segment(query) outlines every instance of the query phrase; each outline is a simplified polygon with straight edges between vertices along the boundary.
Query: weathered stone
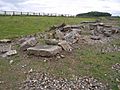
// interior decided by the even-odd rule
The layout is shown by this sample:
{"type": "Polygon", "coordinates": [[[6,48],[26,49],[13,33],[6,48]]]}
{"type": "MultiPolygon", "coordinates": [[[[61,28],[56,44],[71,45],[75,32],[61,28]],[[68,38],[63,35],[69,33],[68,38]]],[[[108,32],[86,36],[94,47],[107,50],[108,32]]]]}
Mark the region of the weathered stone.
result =
{"type": "Polygon", "coordinates": [[[76,33],[81,34],[82,30],[81,32],[81,29],[70,29],[73,31],[78,32],[76,33]]]}
{"type": "Polygon", "coordinates": [[[111,29],[112,34],[120,33],[120,27],[112,27],[112,31],[111,29]]]}
{"type": "Polygon", "coordinates": [[[11,40],[9,39],[2,39],[1,41],[0,39],[0,43],[11,43],[11,40]]]}
{"type": "Polygon", "coordinates": [[[15,55],[17,54],[17,51],[15,50],[11,50],[2,55],[2,57],[5,57],[15,55]]]}
{"type": "Polygon", "coordinates": [[[28,48],[36,45],[37,43],[37,41],[35,37],[32,37],[28,39],[20,45],[20,49],[22,50],[26,50],[28,48]]]}
{"type": "Polygon", "coordinates": [[[107,28],[112,28],[112,26],[110,25],[105,25],[102,27],[107,28]]]}
{"type": "Polygon", "coordinates": [[[91,39],[94,40],[100,40],[101,39],[100,36],[91,36],[91,39]]]}
{"type": "Polygon", "coordinates": [[[97,24],[90,24],[89,27],[90,30],[96,30],[97,28],[97,24]]]}
{"type": "Polygon", "coordinates": [[[60,40],[64,39],[64,32],[63,34],[60,30],[56,30],[55,33],[55,38],[60,40]]]}
{"type": "Polygon", "coordinates": [[[54,56],[62,51],[62,48],[60,46],[46,45],[41,45],[39,46],[31,47],[27,49],[29,55],[43,56],[46,57],[54,56]]]}
{"type": "Polygon", "coordinates": [[[18,41],[18,44],[21,44],[31,38],[29,37],[22,37],[24,38],[20,38],[18,41]]]}
{"type": "Polygon", "coordinates": [[[76,31],[72,31],[68,33],[67,33],[64,38],[65,38],[65,40],[71,44],[76,43],[78,41],[79,37],[79,33],[76,31]]]}
{"type": "Polygon", "coordinates": [[[53,39],[45,39],[45,43],[49,45],[57,45],[59,42],[59,40],[53,39]]]}
{"type": "Polygon", "coordinates": [[[111,33],[107,31],[105,33],[104,31],[104,36],[109,37],[111,36],[111,33]]]}
{"type": "Polygon", "coordinates": [[[11,50],[11,45],[9,44],[5,44],[7,45],[0,45],[0,53],[3,53],[7,52],[11,50]]]}
{"type": "Polygon", "coordinates": [[[72,47],[70,46],[68,42],[64,41],[62,41],[57,44],[63,48],[63,50],[70,52],[71,50],[72,52],[72,47]]]}
{"type": "Polygon", "coordinates": [[[62,25],[56,26],[58,25],[53,25],[50,29],[49,31],[62,28],[67,25],[64,23],[60,24],[62,25]]]}
{"type": "Polygon", "coordinates": [[[86,24],[97,23],[97,21],[85,21],[81,22],[81,24],[86,24]]]}
{"type": "Polygon", "coordinates": [[[80,29],[84,27],[81,25],[67,25],[63,27],[63,30],[64,32],[68,30],[70,31],[72,29],[80,29]]]}

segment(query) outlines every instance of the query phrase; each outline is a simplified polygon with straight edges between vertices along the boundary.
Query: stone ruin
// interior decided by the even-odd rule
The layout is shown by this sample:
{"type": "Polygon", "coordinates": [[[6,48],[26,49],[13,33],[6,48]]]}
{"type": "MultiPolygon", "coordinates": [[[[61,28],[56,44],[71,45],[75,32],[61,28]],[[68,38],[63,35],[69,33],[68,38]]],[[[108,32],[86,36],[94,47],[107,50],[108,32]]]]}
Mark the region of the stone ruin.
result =
{"type": "MultiPolygon", "coordinates": [[[[90,22],[86,21],[88,22],[82,22],[81,24],[77,25],[67,25],[64,23],[58,26],[52,26],[45,34],[39,33],[36,34],[31,36],[23,37],[16,41],[20,48],[19,50],[23,52],[26,51],[28,55],[32,55],[46,57],[51,57],[61,53],[63,51],[70,52],[74,49],[73,46],[74,44],[78,44],[79,46],[79,42],[81,42],[83,40],[87,42],[89,44],[95,44],[92,42],[105,42],[106,39],[115,35],[120,34],[120,27],[115,27],[108,25],[103,24],[105,23],[95,22],[90,22]],[[44,41],[44,44],[40,44],[39,41],[41,39],[45,40],[44,41]],[[85,33],[89,33],[91,35],[85,35],[85,33]]],[[[17,54],[17,50],[15,50],[11,48],[13,43],[10,39],[2,39],[4,40],[0,40],[0,55],[3,57],[5,57],[17,54]]]]}

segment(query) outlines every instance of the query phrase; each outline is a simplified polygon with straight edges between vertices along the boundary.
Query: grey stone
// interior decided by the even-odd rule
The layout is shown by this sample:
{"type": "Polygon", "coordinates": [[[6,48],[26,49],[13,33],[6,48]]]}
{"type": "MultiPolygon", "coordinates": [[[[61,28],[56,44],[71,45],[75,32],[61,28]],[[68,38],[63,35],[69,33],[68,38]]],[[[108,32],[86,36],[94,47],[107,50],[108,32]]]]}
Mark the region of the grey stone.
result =
{"type": "Polygon", "coordinates": [[[45,39],[45,43],[48,45],[57,45],[59,42],[59,40],[53,39],[45,39]]]}
{"type": "Polygon", "coordinates": [[[95,30],[97,27],[97,25],[95,24],[90,24],[89,27],[90,30],[95,30]]]}
{"type": "Polygon", "coordinates": [[[97,23],[97,21],[85,21],[81,22],[81,24],[86,24],[97,23]]]}
{"type": "Polygon", "coordinates": [[[63,34],[60,30],[56,30],[55,33],[55,38],[60,40],[64,39],[64,32],[63,34]]]}
{"type": "Polygon", "coordinates": [[[20,45],[20,49],[23,50],[27,50],[27,48],[34,46],[37,44],[37,41],[35,37],[32,37],[28,39],[20,45]]]}
{"type": "Polygon", "coordinates": [[[57,44],[63,48],[63,50],[70,52],[71,50],[72,52],[72,47],[70,46],[68,42],[64,41],[62,41],[57,44]]]}
{"type": "Polygon", "coordinates": [[[81,34],[82,30],[81,32],[81,29],[70,29],[73,31],[79,33],[77,34],[81,34]]]}
{"type": "Polygon", "coordinates": [[[68,33],[64,36],[65,40],[71,44],[76,43],[78,41],[79,37],[79,33],[76,31],[72,31],[68,33]]]}
{"type": "Polygon", "coordinates": [[[111,33],[107,31],[105,33],[104,31],[104,36],[109,37],[111,36],[111,33]]]}
{"type": "Polygon", "coordinates": [[[60,46],[48,45],[38,45],[40,46],[31,47],[27,49],[29,55],[43,56],[46,57],[54,56],[62,51],[62,48],[60,46]]]}
{"type": "Polygon", "coordinates": [[[9,44],[1,44],[0,47],[0,53],[4,53],[10,51],[11,49],[11,45],[9,44]]]}
{"type": "Polygon", "coordinates": [[[11,43],[11,40],[9,39],[2,39],[1,41],[0,39],[0,43],[11,43]]]}
{"type": "Polygon", "coordinates": [[[100,40],[101,39],[100,36],[91,36],[91,39],[94,40],[100,40]]]}
{"type": "Polygon", "coordinates": [[[84,27],[81,25],[67,25],[65,26],[64,26],[62,31],[66,32],[67,31],[71,31],[71,29],[80,29],[84,27]]]}
{"type": "Polygon", "coordinates": [[[15,55],[17,54],[17,51],[15,50],[11,50],[2,55],[2,57],[5,57],[15,55]]]}

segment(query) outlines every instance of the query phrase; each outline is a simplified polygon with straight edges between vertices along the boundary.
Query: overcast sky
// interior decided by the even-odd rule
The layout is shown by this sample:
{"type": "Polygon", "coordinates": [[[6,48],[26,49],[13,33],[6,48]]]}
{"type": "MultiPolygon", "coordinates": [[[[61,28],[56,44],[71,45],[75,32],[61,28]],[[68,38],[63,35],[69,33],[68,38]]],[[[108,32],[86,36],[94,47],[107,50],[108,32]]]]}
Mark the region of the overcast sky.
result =
{"type": "Polygon", "coordinates": [[[51,13],[66,14],[70,14],[75,15],[81,13],[83,13],[91,11],[99,11],[112,13],[114,15],[119,15],[120,17],[120,0],[0,0],[0,10],[17,11],[35,12],[40,12],[51,13]]]}

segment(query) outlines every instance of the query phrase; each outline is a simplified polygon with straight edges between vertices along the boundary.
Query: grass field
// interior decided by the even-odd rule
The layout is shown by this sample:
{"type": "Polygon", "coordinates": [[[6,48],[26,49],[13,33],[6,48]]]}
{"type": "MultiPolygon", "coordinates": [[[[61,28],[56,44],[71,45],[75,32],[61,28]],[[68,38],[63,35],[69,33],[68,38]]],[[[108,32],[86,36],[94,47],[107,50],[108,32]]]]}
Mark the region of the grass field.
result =
{"type": "Polygon", "coordinates": [[[34,33],[43,31],[47,30],[50,26],[64,23],[69,24],[78,24],[82,21],[89,20],[89,21],[91,20],[95,20],[95,18],[74,18],[58,17],[40,17],[30,16],[32,17],[28,16],[13,16],[15,17],[9,16],[0,16],[0,38],[8,38],[17,37],[22,35],[26,35],[34,33]]]}
{"type": "MultiPolygon", "coordinates": [[[[99,80],[105,83],[108,83],[110,87],[113,90],[119,90],[117,85],[120,83],[116,81],[117,77],[120,81],[120,72],[117,72],[111,69],[112,65],[118,63],[120,63],[120,52],[113,52],[105,54],[97,53],[96,48],[93,46],[86,46],[84,45],[79,48],[80,49],[75,50],[73,54],[68,53],[64,59],[54,60],[46,62],[45,62],[40,58],[36,58],[28,57],[30,58],[20,56],[18,55],[12,57],[6,58],[0,58],[0,81],[4,81],[5,82],[4,84],[0,84],[0,90],[18,90],[19,83],[25,79],[26,77],[25,71],[26,72],[28,72],[31,68],[36,71],[45,72],[47,72],[51,74],[56,74],[54,75],[64,77],[69,79],[73,77],[74,75],[79,76],[93,76],[99,80]],[[10,59],[14,61],[12,65],[9,64],[10,59]],[[24,68],[21,67],[25,65],[27,66],[24,68]]],[[[75,18],[55,17],[23,17],[17,16],[13,17],[9,16],[3,17],[5,16],[0,16],[0,38],[10,38],[17,37],[22,35],[26,35],[38,32],[41,32],[45,30],[51,26],[51,25],[60,24],[64,22],[68,24],[78,24],[82,21],[96,20],[94,19],[96,18],[75,18]]],[[[113,43],[120,44],[120,41],[115,41],[117,42],[113,42],[113,43]]]]}

